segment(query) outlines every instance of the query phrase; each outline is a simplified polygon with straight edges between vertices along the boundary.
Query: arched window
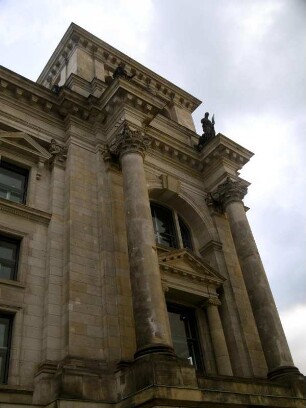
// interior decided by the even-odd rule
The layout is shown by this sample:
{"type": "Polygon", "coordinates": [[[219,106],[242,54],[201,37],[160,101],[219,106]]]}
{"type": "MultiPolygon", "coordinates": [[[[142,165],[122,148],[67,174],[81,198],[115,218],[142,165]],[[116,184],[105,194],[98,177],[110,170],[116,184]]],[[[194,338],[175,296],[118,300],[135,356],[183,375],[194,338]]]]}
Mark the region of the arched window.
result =
{"type": "Polygon", "coordinates": [[[173,248],[188,248],[193,250],[192,240],[190,231],[188,227],[181,217],[175,212],[159,204],[151,203],[151,211],[155,235],[156,242],[161,245],[166,247],[173,248]]]}

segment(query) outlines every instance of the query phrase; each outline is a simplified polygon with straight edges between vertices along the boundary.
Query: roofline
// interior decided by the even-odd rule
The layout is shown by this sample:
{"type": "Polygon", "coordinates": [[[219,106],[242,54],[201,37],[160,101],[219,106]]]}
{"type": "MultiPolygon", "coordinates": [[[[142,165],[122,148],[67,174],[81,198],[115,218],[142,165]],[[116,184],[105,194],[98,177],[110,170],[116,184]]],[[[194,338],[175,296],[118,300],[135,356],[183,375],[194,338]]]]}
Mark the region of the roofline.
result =
{"type": "Polygon", "coordinates": [[[98,48],[102,48],[115,56],[120,60],[131,65],[149,77],[169,88],[176,93],[180,95],[185,99],[189,100],[194,106],[194,110],[203,102],[154,72],[146,67],[110,45],[92,34],[76,24],[72,22],[65,33],[58,45],[52,54],[38,78],[36,82],[41,83],[46,79],[46,75],[50,72],[52,68],[63,53],[69,42],[78,37],[83,37],[94,46],[98,48]]]}

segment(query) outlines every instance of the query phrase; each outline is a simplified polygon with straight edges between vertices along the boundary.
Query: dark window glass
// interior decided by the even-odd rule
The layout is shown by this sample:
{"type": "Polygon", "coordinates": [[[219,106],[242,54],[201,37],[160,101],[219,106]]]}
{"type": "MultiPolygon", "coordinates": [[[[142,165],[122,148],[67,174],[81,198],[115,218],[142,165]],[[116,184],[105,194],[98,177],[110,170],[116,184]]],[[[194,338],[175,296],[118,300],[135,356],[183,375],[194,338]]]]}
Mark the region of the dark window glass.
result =
{"type": "Polygon", "coordinates": [[[6,237],[0,236],[0,278],[5,279],[16,279],[17,270],[18,262],[19,249],[20,241],[6,237]]]}
{"type": "Polygon", "coordinates": [[[10,349],[11,340],[12,320],[12,316],[4,315],[0,314],[0,383],[6,383],[8,375],[8,368],[10,349]]]}
{"type": "Polygon", "coordinates": [[[177,248],[177,243],[174,226],[172,212],[168,209],[155,204],[151,204],[151,210],[154,228],[156,242],[164,246],[177,248]]]}
{"type": "Polygon", "coordinates": [[[1,161],[0,166],[0,197],[12,201],[19,203],[25,203],[27,183],[28,171],[25,169],[20,168],[4,161],[1,161]]]}
{"type": "Polygon", "coordinates": [[[196,370],[201,371],[203,370],[201,355],[197,331],[195,315],[193,310],[174,305],[167,305],[170,324],[172,338],[174,350],[178,357],[188,359],[190,363],[195,366],[196,370]]]}
{"type": "Polygon", "coordinates": [[[181,218],[182,217],[178,217],[180,230],[183,243],[183,247],[186,248],[193,250],[190,231],[186,224],[184,222],[181,218]]]}

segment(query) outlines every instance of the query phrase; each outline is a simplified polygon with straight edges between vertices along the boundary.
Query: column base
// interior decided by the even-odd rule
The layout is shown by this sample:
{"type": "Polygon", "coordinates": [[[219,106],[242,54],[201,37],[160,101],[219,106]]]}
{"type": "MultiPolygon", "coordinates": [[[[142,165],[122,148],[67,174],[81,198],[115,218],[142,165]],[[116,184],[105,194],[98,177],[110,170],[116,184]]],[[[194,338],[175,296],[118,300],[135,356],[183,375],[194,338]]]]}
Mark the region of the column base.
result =
{"type": "Polygon", "coordinates": [[[137,359],[146,355],[153,354],[153,353],[164,354],[168,355],[175,356],[175,353],[172,347],[164,344],[155,343],[157,344],[150,344],[137,350],[138,351],[134,354],[134,358],[137,359]]]}
{"type": "Polygon", "coordinates": [[[279,367],[268,372],[267,377],[270,380],[278,380],[283,378],[284,377],[290,377],[294,376],[295,377],[301,375],[297,367],[293,366],[281,366],[283,367],[279,367]]]}
{"type": "Polygon", "coordinates": [[[283,366],[278,368],[277,368],[270,371],[267,376],[269,380],[275,381],[282,384],[289,386],[293,389],[296,395],[302,397],[306,395],[306,381],[304,376],[300,372],[297,367],[293,366],[283,366]]]}

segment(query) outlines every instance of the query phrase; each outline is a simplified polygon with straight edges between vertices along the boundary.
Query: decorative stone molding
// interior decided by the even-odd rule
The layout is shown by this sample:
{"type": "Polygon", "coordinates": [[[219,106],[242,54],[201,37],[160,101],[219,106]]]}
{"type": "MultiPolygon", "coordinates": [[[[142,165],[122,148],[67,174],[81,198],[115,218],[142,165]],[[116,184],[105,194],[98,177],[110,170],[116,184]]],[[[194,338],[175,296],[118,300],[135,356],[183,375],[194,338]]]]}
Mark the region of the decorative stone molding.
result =
{"type": "Polygon", "coordinates": [[[216,297],[208,297],[210,298],[206,298],[203,302],[200,303],[199,307],[204,310],[207,309],[208,306],[219,306],[221,305],[221,301],[216,297]]]}
{"type": "Polygon", "coordinates": [[[130,153],[139,153],[144,158],[145,154],[151,143],[151,138],[145,134],[143,134],[138,130],[131,130],[127,122],[125,120],[123,127],[121,131],[114,141],[113,141],[109,147],[110,152],[121,157],[125,154],[130,153]]]}
{"type": "Polygon", "coordinates": [[[184,281],[188,281],[206,286],[211,285],[217,287],[221,287],[225,279],[218,274],[215,270],[200,258],[185,249],[180,249],[178,250],[174,250],[168,253],[160,254],[159,259],[160,270],[167,275],[169,279],[174,276],[178,277],[184,281]]]}
{"type": "Polygon", "coordinates": [[[61,164],[63,164],[67,158],[67,156],[68,148],[57,143],[55,139],[52,139],[48,150],[51,155],[50,162],[50,164],[56,163],[61,164]]]}
{"type": "Polygon", "coordinates": [[[164,281],[162,281],[162,288],[164,293],[167,293],[169,290],[168,282],[164,281]]]}
{"type": "Polygon", "coordinates": [[[0,198],[0,212],[2,211],[8,213],[16,215],[37,222],[44,224],[49,224],[51,218],[51,214],[40,210],[29,207],[23,204],[16,203],[5,199],[0,198]]]}
{"type": "Polygon", "coordinates": [[[211,240],[204,245],[204,246],[199,249],[199,251],[202,257],[204,258],[209,255],[215,251],[221,252],[223,247],[222,243],[214,240],[211,240]]]}
{"type": "Polygon", "coordinates": [[[236,182],[231,180],[230,177],[227,177],[226,181],[218,186],[216,193],[211,194],[208,200],[208,205],[222,206],[223,211],[229,203],[237,201],[241,201],[247,193],[247,187],[239,181],[236,182]]]}
{"type": "Polygon", "coordinates": [[[212,215],[216,213],[220,214],[224,213],[223,212],[222,204],[216,199],[215,199],[213,194],[211,193],[207,193],[209,194],[205,197],[205,201],[209,210],[212,215]]]}
{"type": "Polygon", "coordinates": [[[111,161],[111,153],[108,145],[100,145],[99,147],[99,151],[104,161],[107,162],[111,161]]]}
{"type": "Polygon", "coordinates": [[[212,297],[207,300],[207,305],[219,306],[221,305],[221,301],[217,298],[214,298],[212,297]]]}

